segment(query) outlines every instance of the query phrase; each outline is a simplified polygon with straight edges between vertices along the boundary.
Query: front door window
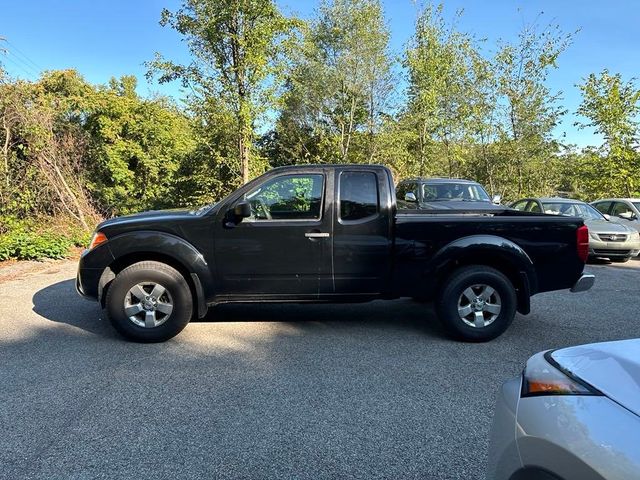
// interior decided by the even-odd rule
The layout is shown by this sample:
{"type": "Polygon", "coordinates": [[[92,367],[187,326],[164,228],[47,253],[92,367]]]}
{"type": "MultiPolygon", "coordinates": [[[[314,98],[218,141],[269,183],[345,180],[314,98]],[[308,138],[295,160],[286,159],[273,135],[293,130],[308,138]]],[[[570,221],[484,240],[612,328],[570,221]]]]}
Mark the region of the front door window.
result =
{"type": "Polygon", "coordinates": [[[309,174],[307,175],[289,175],[277,177],[264,183],[245,195],[251,206],[251,216],[244,221],[298,220],[320,220],[322,208],[323,174],[309,174]]]}

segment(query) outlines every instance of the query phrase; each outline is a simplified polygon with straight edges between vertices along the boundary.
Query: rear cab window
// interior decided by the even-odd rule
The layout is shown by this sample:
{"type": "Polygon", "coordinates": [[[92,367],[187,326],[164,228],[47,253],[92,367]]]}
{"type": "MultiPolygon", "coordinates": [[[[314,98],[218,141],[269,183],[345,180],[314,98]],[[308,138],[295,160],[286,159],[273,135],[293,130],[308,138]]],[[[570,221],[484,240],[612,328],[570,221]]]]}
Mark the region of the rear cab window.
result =
{"type": "Polygon", "coordinates": [[[374,172],[364,171],[341,171],[339,178],[339,220],[346,223],[353,222],[361,222],[378,217],[379,209],[379,202],[378,181],[377,176],[374,172]]]}

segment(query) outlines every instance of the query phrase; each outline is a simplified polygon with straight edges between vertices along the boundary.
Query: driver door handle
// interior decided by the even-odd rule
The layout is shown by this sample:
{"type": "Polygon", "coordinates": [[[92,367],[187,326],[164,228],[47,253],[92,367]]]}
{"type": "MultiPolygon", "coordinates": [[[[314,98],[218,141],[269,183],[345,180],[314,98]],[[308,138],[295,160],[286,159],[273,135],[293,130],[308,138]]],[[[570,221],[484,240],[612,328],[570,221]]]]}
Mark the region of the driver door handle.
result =
{"type": "Polygon", "coordinates": [[[308,232],[304,234],[306,238],[314,239],[315,238],[326,238],[330,237],[330,233],[326,232],[308,232]]]}

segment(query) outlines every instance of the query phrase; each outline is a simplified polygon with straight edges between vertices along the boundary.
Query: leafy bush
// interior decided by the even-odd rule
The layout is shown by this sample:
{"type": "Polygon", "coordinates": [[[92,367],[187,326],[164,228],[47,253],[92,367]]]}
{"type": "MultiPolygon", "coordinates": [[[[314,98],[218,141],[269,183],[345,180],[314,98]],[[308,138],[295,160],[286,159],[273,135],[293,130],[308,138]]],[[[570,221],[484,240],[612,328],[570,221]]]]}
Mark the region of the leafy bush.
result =
{"type": "Polygon", "coordinates": [[[50,232],[41,233],[22,231],[14,231],[0,236],[0,260],[6,260],[11,258],[25,260],[37,260],[46,258],[57,259],[65,258],[69,254],[69,250],[73,243],[70,239],[63,235],[50,232]]]}
{"type": "Polygon", "coordinates": [[[26,260],[57,259],[66,258],[69,254],[72,246],[87,246],[91,234],[72,221],[59,221],[51,223],[51,219],[43,219],[19,220],[14,217],[0,216],[0,261],[11,259],[26,260]]]}

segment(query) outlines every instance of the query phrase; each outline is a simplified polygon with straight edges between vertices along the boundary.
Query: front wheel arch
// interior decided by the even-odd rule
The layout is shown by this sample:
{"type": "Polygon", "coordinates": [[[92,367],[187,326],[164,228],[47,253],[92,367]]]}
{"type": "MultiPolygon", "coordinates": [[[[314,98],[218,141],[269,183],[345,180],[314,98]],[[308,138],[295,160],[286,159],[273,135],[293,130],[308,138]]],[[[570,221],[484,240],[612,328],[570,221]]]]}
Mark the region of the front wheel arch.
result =
{"type": "Polygon", "coordinates": [[[207,311],[207,305],[205,296],[200,279],[197,274],[190,272],[183,263],[171,256],[155,252],[144,252],[129,253],[118,258],[114,261],[104,270],[100,279],[98,291],[100,304],[104,308],[107,294],[111,284],[117,274],[126,268],[136,263],[144,261],[155,261],[169,266],[175,269],[183,276],[189,287],[192,296],[193,302],[197,307],[194,311],[194,316],[201,318],[205,316],[207,311]]]}

